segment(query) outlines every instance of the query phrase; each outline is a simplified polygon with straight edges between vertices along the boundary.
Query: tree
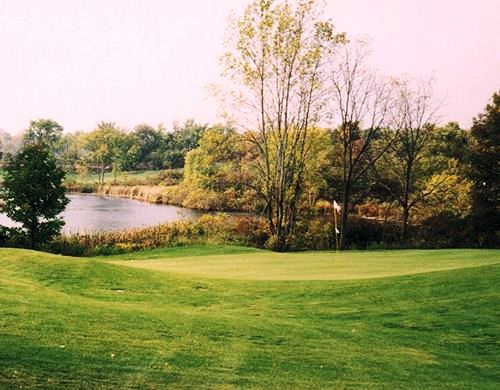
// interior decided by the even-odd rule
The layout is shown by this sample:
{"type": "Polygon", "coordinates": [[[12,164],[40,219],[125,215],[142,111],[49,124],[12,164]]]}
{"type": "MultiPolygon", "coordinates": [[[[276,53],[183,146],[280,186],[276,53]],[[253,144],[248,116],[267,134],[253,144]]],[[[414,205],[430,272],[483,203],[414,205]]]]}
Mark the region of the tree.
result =
{"type": "Polygon", "coordinates": [[[148,124],[142,124],[135,127],[132,134],[138,146],[137,160],[134,168],[163,169],[163,159],[158,159],[158,154],[164,143],[164,139],[163,128],[160,126],[157,130],[148,124]]]}
{"type": "Polygon", "coordinates": [[[99,173],[99,183],[103,185],[105,172],[112,167],[114,155],[114,147],[119,131],[113,123],[108,123],[102,122],[98,124],[96,129],[85,136],[84,147],[86,151],[85,159],[91,169],[97,169],[99,173]]]}
{"type": "Polygon", "coordinates": [[[82,157],[83,141],[86,136],[86,134],[82,132],[74,132],[72,133],[64,134],[58,143],[57,152],[56,156],[60,165],[61,165],[66,172],[76,172],[81,165],[82,161],[82,157]]]}
{"type": "Polygon", "coordinates": [[[321,198],[325,199],[329,197],[327,193],[329,189],[329,185],[328,180],[331,175],[331,167],[332,141],[330,132],[324,129],[314,128],[309,133],[307,148],[311,157],[305,161],[304,172],[304,207],[309,208],[314,207],[317,201],[321,198]]]}
{"type": "Polygon", "coordinates": [[[293,233],[297,215],[297,205],[303,192],[304,183],[305,161],[311,157],[307,142],[310,130],[316,126],[322,106],[322,96],[321,92],[323,49],[325,41],[341,41],[344,35],[334,36],[332,24],[320,20],[321,10],[315,0],[299,0],[294,6],[288,1],[256,0],[248,5],[243,16],[232,21],[229,32],[230,49],[223,58],[224,74],[234,85],[236,89],[219,95],[223,98],[226,112],[238,118],[234,124],[246,131],[247,138],[258,150],[256,169],[259,186],[258,190],[265,203],[265,210],[269,228],[273,236],[270,246],[278,250],[285,250],[293,233]]]}
{"type": "Polygon", "coordinates": [[[65,191],[62,185],[64,174],[63,170],[57,166],[55,159],[45,144],[39,143],[26,144],[23,148],[6,166],[3,187],[0,192],[0,196],[5,203],[4,212],[11,219],[22,224],[21,232],[28,238],[30,247],[35,250],[40,244],[49,240],[60,232],[64,222],[59,216],[69,201],[65,195],[65,191]]]}
{"type": "Polygon", "coordinates": [[[31,121],[29,127],[24,135],[24,143],[43,143],[50,148],[51,152],[55,152],[62,135],[63,127],[57,122],[53,120],[49,119],[38,119],[40,120],[31,121]]]}
{"type": "Polygon", "coordinates": [[[456,122],[449,122],[444,126],[435,128],[432,142],[430,146],[432,154],[437,154],[460,161],[461,163],[465,163],[468,161],[469,145],[469,132],[460,128],[459,124],[456,122]]]}
{"type": "Polygon", "coordinates": [[[134,141],[134,138],[120,129],[112,122],[100,122],[94,131],[86,134],[84,142],[84,148],[86,152],[85,159],[90,168],[97,169],[99,173],[99,183],[103,184],[106,170],[112,169],[116,179],[116,174],[119,170],[130,166],[134,160],[138,150],[138,147],[134,141]]]}
{"type": "Polygon", "coordinates": [[[492,244],[496,232],[498,233],[500,221],[500,213],[499,209],[500,201],[500,91],[493,95],[491,102],[486,107],[484,112],[474,119],[471,131],[471,140],[469,150],[470,167],[467,174],[473,183],[472,200],[472,215],[475,221],[476,232],[483,236],[481,241],[487,241],[483,244],[492,244]]]}
{"type": "Polygon", "coordinates": [[[374,151],[373,144],[380,138],[382,130],[386,123],[391,102],[391,89],[387,83],[366,66],[366,60],[369,54],[367,44],[361,41],[357,41],[339,46],[335,46],[330,52],[330,59],[331,67],[328,73],[328,83],[329,95],[331,102],[332,116],[339,121],[339,126],[333,131],[334,141],[334,147],[337,151],[334,163],[340,167],[341,205],[342,211],[340,225],[340,247],[344,248],[345,236],[351,204],[351,200],[356,186],[368,170],[372,168],[387,150],[395,136],[387,138],[385,144],[378,143],[378,149],[374,151]]]}
{"type": "Polygon", "coordinates": [[[432,95],[431,82],[418,82],[414,84],[404,79],[396,83],[396,99],[392,116],[392,125],[397,135],[394,141],[390,143],[389,152],[385,157],[385,174],[391,177],[392,186],[386,186],[402,209],[401,226],[401,233],[404,240],[408,238],[408,225],[411,211],[420,203],[444,187],[448,179],[447,175],[439,174],[443,169],[443,160],[439,158],[434,158],[430,153],[435,131],[435,122],[438,105],[432,95]]]}
{"type": "Polygon", "coordinates": [[[168,168],[180,168],[184,167],[186,154],[190,151],[198,147],[201,138],[209,126],[196,123],[193,119],[187,119],[182,126],[174,123],[173,132],[166,134],[164,138],[164,156],[165,166],[168,168]]]}
{"type": "Polygon", "coordinates": [[[1,154],[0,167],[3,168],[16,152],[19,150],[22,143],[22,135],[17,135],[13,136],[6,131],[0,129],[0,138],[1,154]]]}
{"type": "Polygon", "coordinates": [[[185,176],[185,185],[197,187],[217,192],[222,192],[233,189],[239,192],[243,190],[244,183],[242,171],[242,160],[245,154],[244,143],[241,136],[234,129],[220,126],[216,126],[207,130],[203,135],[199,143],[199,147],[187,153],[186,157],[185,176]]]}

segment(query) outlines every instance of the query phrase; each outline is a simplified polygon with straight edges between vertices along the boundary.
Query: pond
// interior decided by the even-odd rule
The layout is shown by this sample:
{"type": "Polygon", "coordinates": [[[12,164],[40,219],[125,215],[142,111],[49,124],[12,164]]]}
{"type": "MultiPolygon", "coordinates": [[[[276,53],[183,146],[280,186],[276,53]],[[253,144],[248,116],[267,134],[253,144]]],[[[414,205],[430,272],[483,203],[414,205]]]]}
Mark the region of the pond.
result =
{"type": "MultiPolygon", "coordinates": [[[[108,197],[86,194],[68,194],[70,201],[63,214],[66,224],[63,229],[65,234],[119,230],[156,225],[163,223],[184,220],[193,220],[202,214],[198,211],[174,206],[153,204],[125,198],[108,197]]],[[[0,214],[0,225],[9,226],[16,226],[5,214],[0,214]]]]}

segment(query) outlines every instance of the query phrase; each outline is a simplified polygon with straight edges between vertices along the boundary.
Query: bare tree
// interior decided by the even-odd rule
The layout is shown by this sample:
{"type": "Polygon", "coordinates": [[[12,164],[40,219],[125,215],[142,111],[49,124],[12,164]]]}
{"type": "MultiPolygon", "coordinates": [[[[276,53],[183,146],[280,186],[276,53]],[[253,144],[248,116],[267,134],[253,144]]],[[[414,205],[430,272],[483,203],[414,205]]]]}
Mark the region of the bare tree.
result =
{"type": "Polygon", "coordinates": [[[345,235],[353,192],[355,185],[363,176],[381,157],[386,151],[393,139],[387,139],[387,143],[374,149],[374,141],[378,139],[386,123],[391,106],[392,90],[388,82],[367,66],[366,61],[369,54],[368,45],[362,40],[339,46],[330,51],[331,62],[328,80],[329,94],[331,104],[330,108],[334,122],[339,124],[334,130],[335,143],[338,153],[337,163],[341,169],[341,198],[342,211],[340,227],[340,248],[345,246],[345,235]]]}
{"type": "Polygon", "coordinates": [[[331,24],[320,20],[322,9],[315,0],[300,0],[293,4],[288,1],[256,0],[247,7],[243,16],[232,21],[228,34],[230,50],[223,58],[226,77],[235,88],[225,99],[226,111],[237,119],[233,123],[242,128],[249,141],[257,147],[258,155],[255,165],[258,182],[258,191],[265,203],[265,210],[270,230],[274,237],[273,247],[279,250],[287,249],[288,239],[293,232],[297,214],[297,205],[302,194],[306,159],[311,158],[308,139],[310,131],[317,123],[322,104],[322,71],[323,45],[324,41],[335,42],[343,39],[343,35],[335,36],[331,24]]]}
{"type": "Polygon", "coordinates": [[[398,132],[395,141],[391,143],[384,168],[388,174],[392,174],[392,180],[395,185],[387,186],[387,188],[402,208],[402,236],[405,240],[408,235],[407,229],[411,210],[417,205],[430,196],[436,194],[447,180],[447,175],[435,175],[439,169],[439,160],[429,158],[429,146],[433,140],[434,124],[437,118],[437,113],[440,103],[433,97],[431,81],[416,81],[400,80],[395,82],[396,102],[391,116],[392,126],[398,132]],[[432,181],[426,180],[433,177],[432,181]]]}

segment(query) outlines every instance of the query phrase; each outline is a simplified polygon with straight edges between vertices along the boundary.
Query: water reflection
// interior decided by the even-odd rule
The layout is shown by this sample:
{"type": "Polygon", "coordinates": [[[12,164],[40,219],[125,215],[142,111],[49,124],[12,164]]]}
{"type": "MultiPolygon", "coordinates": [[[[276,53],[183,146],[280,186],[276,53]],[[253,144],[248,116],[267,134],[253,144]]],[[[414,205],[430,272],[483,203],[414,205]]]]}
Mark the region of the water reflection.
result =
{"type": "MultiPolygon", "coordinates": [[[[67,197],[71,200],[62,216],[66,223],[63,229],[63,233],[84,233],[88,232],[120,230],[125,229],[155,225],[168,222],[183,220],[192,220],[199,216],[199,212],[192,210],[174,206],[150,204],[130,199],[89,195],[72,194],[67,197]]],[[[0,214],[0,225],[9,226],[14,226],[13,222],[7,218],[4,214],[0,214]]]]}

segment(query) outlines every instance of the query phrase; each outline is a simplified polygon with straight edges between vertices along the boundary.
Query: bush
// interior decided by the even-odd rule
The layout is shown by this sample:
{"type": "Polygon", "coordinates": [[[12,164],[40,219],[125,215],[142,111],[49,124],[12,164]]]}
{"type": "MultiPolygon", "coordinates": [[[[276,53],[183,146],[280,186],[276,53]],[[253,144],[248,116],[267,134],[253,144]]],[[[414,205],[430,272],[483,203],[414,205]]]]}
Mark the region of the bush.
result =
{"type": "Polygon", "coordinates": [[[307,229],[304,235],[303,248],[318,250],[323,249],[335,249],[336,245],[335,236],[335,228],[333,223],[320,220],[313,220],[308,224],[307,229]]]}
{"type": "Polygon", "coordinates": [[[472,237],[474,246],[481,248],[500,248],[500,216],[499,212],[495,210],[491,210],[489,213],[475,214],[469,216],[465,218],[465,224],[470,227],[468,237],[472,237]]]}
{"type": "Polygon", "coordinates": [[[254,216],[240,216],[234,218],[234,227],[235,235],[242,238],[243,242],[247,245],[255,247],[264,248],[271,235],[268,226],[264,219],[254,216]]]}
{"type": "Polygon", "coordinates": [[[467,237],[467,232],[469,229],[464,224],[464,220],[450,212],[445,211],[424,220],[418,228],[417,235],[420,247],[431,248],[439,248],[460,247],[467,246],[470,241],[467,237]]]}
{"type": "MultiPolygon", "coordinates": [[[[47,251],[76,256],[108,255],[162,247],[170,247],[208,243],[244,245],[274,250],[277,248],[276,237],[271,235],[265,219],[252,215],[231,216],[226,214],[203,215],[197,221],[182,221],[150,227],[116,232],[97,232],[93,234],[80,234],[58,237],[42,248],[47,251]]],[[[421,225],[412,227],[411,233],[414,238],[410,245],[401,243],[399,232],[401,227],[398,223],[390,221],[386,223],[376,220],[351,216],[346,234],[346,249],[373,249],[410,247],[433,248],[484,246],[498,247],[500,236],[485,236],[480,229],[485,220],[470,217],[460,218],[450,213],[443,213],[427,219],[421,225]]],[[[329,217],[316,217],[312,219],[299,221],[293,234],[286,243],[287,250],[314,250],[335,249],[335,239],[334,226],[329,217]]],[[[20,247],[24,246],[23,237],[13,228],[0,228],[0,245],[6,245],[20,247]]]]}
{"type": "Polygon", "coordinates": [[[443,212],[437,215],[432,216],[423,221],[419,227],[417,235],[419,240],[418,246],[422,247],[431,248],[482,247],[498,248],[500,245],[500,236],[498,232],[499,220],[498,215],[493,212],[481,216],[475,215],[470,215],[463,218],[450,212],[443,212]],[[493,226],[497,226],[496,233],[494,231],[493,226]]]}
{"type": "Polygon", "coordinates": [[[63,184],[67,192],[72,193],[85,193],[83,194],[92,193],[96,193],[98,190],[98,184],[84,183],[79,184],[75,183],[67,182],[63,184]]]}
{"type": "Polygon", "coordinates": [[[347,248],[360,249],[365,249],[375,247],[379,248],[382,247],[386,248],[398,246],[399,240],[399,226],[397,223],[390,221],[385,222],[377,220],[355,217],[351,217],[348,224],[346,234],[345,244],[347,248]]]}
{"type": "Polygon", "coordinates": [[[201,210],[212,211],[222,210],[226,209],[225,204],[225,200],[223,194],[213,191],[199,188],[195,188],[187,192],[187,195],[182,202],[182,206],[189,208],[197,209],[201,210]]]}

